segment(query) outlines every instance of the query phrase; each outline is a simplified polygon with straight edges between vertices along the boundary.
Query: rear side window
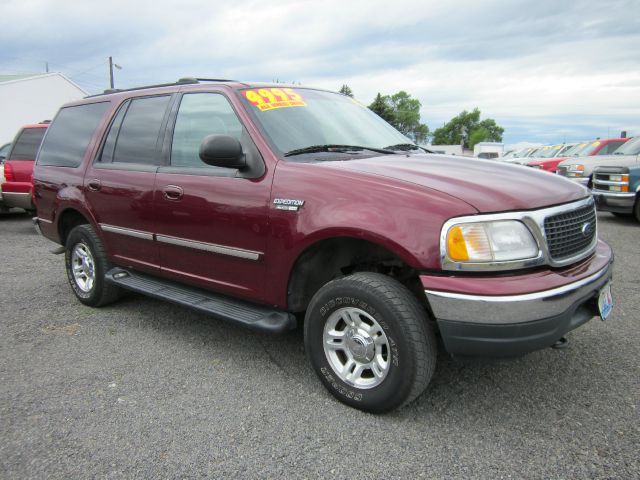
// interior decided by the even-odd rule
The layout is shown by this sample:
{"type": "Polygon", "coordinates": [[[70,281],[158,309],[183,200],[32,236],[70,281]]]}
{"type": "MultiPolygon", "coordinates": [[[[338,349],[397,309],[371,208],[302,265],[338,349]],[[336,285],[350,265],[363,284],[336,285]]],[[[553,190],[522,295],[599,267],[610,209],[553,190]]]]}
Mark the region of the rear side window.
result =
{"type": "Polygon", "coordinates": [[[109,131],[100,161],[104,163],[112,162],[117,163],[128,163],[158,165],[163,164],[157,152],[157,144],[164,117],[171,97],[165,96],[137,98],[130,101],[129,104],[120,109],[109,131]]]}
{"type": "Polygon", "coordinates": [[[37,160],[37,165],[49,166],[76,167],[80,165],[93,135],[109,106],[109,102],[103,102],[62,108],[51,125],[37,160]]]}
{"type": "Polygon", "coordinates": [[[8,160],[35,160],[38,149],[39,148],[47,128],[28,128],[22,130],[15,142],[13,147],[9,155],[8,160]]]}

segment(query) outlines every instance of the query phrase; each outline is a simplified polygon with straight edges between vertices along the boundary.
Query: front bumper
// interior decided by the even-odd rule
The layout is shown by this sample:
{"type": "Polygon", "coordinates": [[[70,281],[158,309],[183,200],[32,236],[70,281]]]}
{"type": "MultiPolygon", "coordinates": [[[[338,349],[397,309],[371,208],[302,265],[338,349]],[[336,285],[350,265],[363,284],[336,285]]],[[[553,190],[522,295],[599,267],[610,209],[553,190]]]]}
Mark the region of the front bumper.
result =
{"type": "Polygon", "coordinates": [[[585,323],[598,313],[597,300],[600,289],[611,281],[613,256],[610,248],[603,242],[599,242],[596,252],[592,257],[568,269],[561,271],[550,271],[506,277],[460,277],[456,278],[421,276],[427,299],[438,324],[447,352],[456,355],[490,356],[494,357],[515,356],[551,346],[568,332],[585,323]],[[452,287],[444,290],[442,286],[452,287]]]}
{"type": "Polygon", "coordinates": [[[599,210],[620,213],[633,213],[633,210],[636,198],[636,193],[604,193],[596,191],[593,191],[593,195],[595,199],[597,208],[599,210]]]}

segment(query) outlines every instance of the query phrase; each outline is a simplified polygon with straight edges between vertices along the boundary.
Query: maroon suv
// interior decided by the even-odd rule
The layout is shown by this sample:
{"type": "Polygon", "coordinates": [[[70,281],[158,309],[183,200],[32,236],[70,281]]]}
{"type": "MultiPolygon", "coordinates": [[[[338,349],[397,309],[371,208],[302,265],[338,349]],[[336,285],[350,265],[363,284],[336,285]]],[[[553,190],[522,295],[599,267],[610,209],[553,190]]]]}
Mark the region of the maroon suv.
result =
{"type": "Polygon", "coordinates": [[[304,316],[305,351],[322,382],[341,401],[369,412],[384,412],[410,402],[425,389],[434,372],[439,334],[447,351],[454,355],[513,356],[554,345],[568,332],[599,314],[604,320],[611,310],[612,251],[598,238],[594,202],[585,188],[565,179],[534,170],[487,161],[427,154],[363,105],[345,96],[317,89],[186,79],[176,83],[99,95],[65,105],[53,121],[39,155],[35,171],[36,224],[44,236],[64,246],[67,275],[76,297],[87,305],[100,306],[116,300],[124,289],[175,302],[245,326],[280,333],[296,326],[296,316],[304,316]]]}

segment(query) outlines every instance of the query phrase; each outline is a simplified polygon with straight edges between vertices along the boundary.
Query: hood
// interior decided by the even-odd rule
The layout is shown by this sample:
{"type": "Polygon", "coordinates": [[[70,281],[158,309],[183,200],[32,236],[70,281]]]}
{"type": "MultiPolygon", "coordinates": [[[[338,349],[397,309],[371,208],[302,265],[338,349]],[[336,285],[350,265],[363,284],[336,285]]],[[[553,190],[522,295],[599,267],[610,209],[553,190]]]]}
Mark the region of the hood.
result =
{"type": "Polygon", "coordinates": [[[492,212],[534,209],[569,202],[589,196],[588,190],[574,182],[553,174],[532,168],[492,161],[453,156],[425,155],[401,156],[397,154],[377,157],[345,161],[325,162],[321,164],[326,167],[382,176],[418,185],[442,192],[460,199],[474,207],[481,212],[492,212]]]}
{"type": "Polygon", "coordinates": [[[595,167],[604,166],[630,166],[639,163],[640,155],[614,155],[591,156],[585,157],[573,157],[561,162],[561,166],[576,164],[582,164],[585,168],[585,173],[590,173],[595,167]]]}

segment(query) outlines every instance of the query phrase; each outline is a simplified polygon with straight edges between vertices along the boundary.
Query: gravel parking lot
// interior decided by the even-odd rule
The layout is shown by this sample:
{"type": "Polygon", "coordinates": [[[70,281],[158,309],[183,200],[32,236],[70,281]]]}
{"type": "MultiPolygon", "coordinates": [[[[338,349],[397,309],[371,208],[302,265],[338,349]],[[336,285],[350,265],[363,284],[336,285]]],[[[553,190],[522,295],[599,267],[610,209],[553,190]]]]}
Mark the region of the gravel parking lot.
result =
{"type": "Polygon", "coordinates": [[[340,404],[326,392],[305,360],[300,329],[280,338],[253,333],[170,304],[134,295],[103,309],[88,308],[76,301],[66,281],[62,257],[48,253],[55,245],[35,234],[30,219],[21,213],[0,216],[1,274],[0,371],[0,478],[193,478],[216,477],[245,478],[640,478],[640,310],[640,226],[630,220],[599,213],[600,235],[614,246],[616,256],[614,292],[616,307],[607,323],[595,319],[569,335],[569,348],[561,350],[548,349],[511,361],[458,361],[441,354],[434,380],[426,393],[410,406],[382,417],[366,414],[340,404]]]}

